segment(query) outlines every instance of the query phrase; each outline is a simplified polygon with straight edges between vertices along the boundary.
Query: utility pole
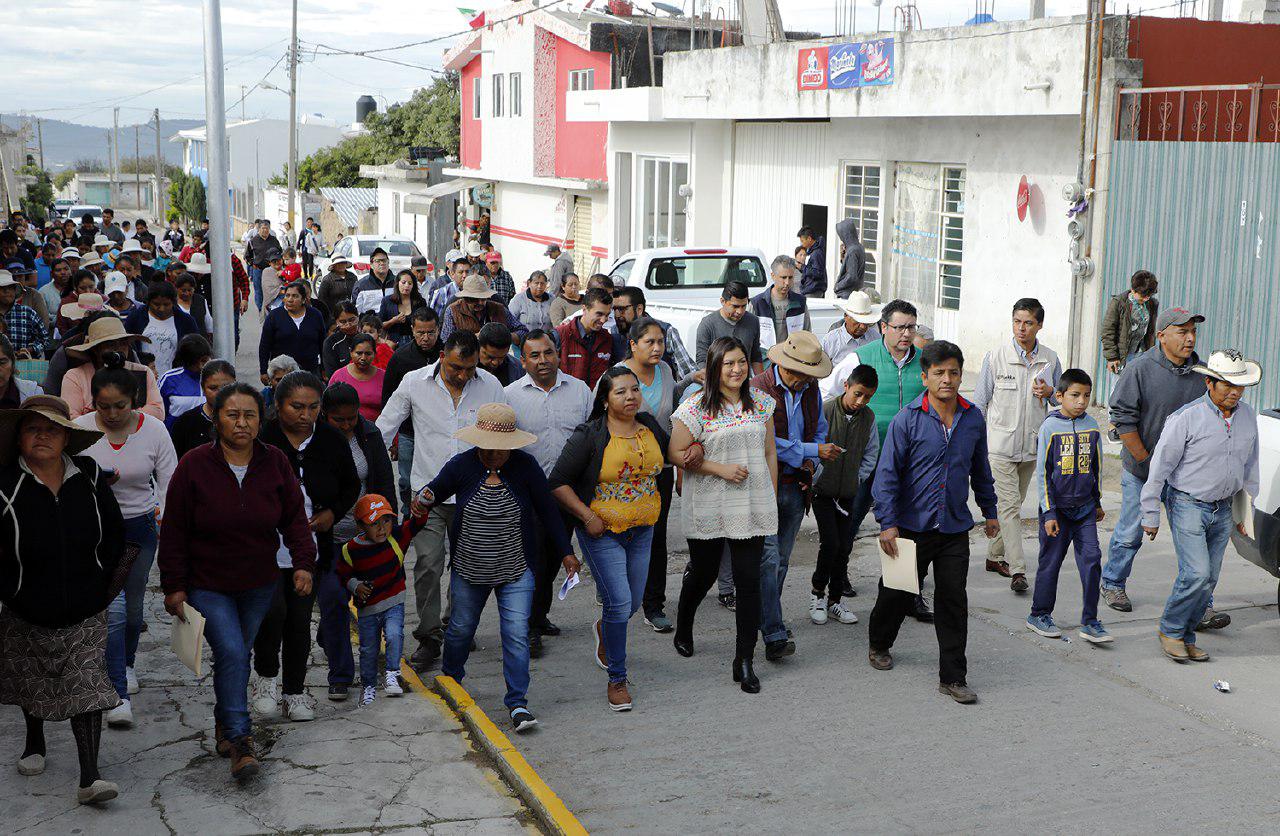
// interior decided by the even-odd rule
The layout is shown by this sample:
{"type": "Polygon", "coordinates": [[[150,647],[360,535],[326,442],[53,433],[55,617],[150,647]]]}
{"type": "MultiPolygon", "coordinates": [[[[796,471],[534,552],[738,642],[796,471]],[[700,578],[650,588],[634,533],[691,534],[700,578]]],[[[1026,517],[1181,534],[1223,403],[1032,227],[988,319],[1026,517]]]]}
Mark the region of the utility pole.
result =
{"type": "Polygon", "coordinates": [[[114,155],[112,136],[112,131],[106,130],[107,148],[107,157],[106,164],[109,180],[108,205],[113,201],[115,190],[115,176],[113,163],[114,155]]]}
{"type": "Polygon", "coordinates": [[[155,195],[156,223],[162,227],[165,225],[165,199],[162,176],[163,168],[161,154],[160,118],[159,118],[158,108],[153,110],[153,115],[155,126],[155,157],[154,161],[155,195]]]}
{"type": "Polygon", "coordinates": [[[241,108],[241,122],[246,121],[245,108],[245,100],[247,96],[247,85],[240,85],[241,93],[241,98],[240,102],[241,108]]]}
{"type": "Polygon", "coordinates": [[[203,0],[207,166],[208,187],[206,191],[208,214],[210,221],[210,254],[212,265],[212,303],[215,334],[214,348],[216,357],[235,360],[234,319],[239,313],[235,305],[231,276],[227,154],[222,34],[220,0],[203,0]]]}
{"type": "Polygon", "coordinates": [[[45,169],[45,162],[43,152],[42,123],[42,119],[37,119],[37,128],[38,142],[40,165],[41,169],[45,169]]]}
{"type": "Polygon", "coordinates": [[[295,205],[297,190],[297,62],[298,43],[297,38],[297,0],[292,0],[292,25],[289,68],[290,84],[289,158],[288,163],[288,207],[287,216],[291,228],[296,228],[295,205]]]}
{"type": "Polygon", "coordinates": [[[112,187],[109,200],[113,204],[119,202],[117,190],[117,182],[120,173],[119,166],[119,107],[113,108],[113,122],[112,143],[113,153],[111,161],[112,169],[112,187]]]}
{"type": "Polygon", "coordinates": [[[140,154],[140,126],[135,123],[135,201],[140,211],[142,207],[141,193],[140,154]]]}

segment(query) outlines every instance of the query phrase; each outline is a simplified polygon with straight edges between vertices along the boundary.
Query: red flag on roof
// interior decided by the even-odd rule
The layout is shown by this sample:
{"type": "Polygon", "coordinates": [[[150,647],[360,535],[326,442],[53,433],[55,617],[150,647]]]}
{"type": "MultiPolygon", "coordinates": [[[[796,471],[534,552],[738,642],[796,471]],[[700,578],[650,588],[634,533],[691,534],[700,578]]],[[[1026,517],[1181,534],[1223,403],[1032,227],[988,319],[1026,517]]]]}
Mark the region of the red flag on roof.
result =
{"type": "Polygon", "coordinates": [[[482,11],[474,17],[469,20],[469,25],[472,30],[484,27],[486,23],[485,12],[482,11]]]}

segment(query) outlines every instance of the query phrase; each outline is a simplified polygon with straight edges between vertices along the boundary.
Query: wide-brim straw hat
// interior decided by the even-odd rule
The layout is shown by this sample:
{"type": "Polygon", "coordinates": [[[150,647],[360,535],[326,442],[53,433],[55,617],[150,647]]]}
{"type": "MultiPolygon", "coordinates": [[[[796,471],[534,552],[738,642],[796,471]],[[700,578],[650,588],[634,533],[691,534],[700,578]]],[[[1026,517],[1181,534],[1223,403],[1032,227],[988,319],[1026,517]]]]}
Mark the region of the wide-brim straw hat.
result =
{"type": "Polygon", "coordinates": [[[105,308],[105,302],[103,296],[97,293],[79,294],[75,302],[69,302],[61,306],[59,312],[61,316],[69,320],[77,321],[89,314],[105,308]]]}
{"type": "Polygon", "coordinates": [[[208,257],[203,253],[196,252],[191,255],[190,260],[186,265],[186,271],[196,274],[207,274],[211,273],[211,265],[208,260],[208,257]]]}
{"type": "Polygon", "coordinates": [[[809,331],[795,331],[790,333],[785,341],[774,345],[768,352],[768,360],[783,368],[819,379],[827,377],[832,371],[833,365],[827,353],[823,350],[817,337],[809,331]]]}
{"type": "Polygon", "coordinates": [[[495,293],[489,286],[487,281],[482,276],[472,275],[465,278],[461,291],[457,293],[457,298],[480,299],[488,299],[493,297],[495,293]]]}
{"type": "Polygon", "coordinates": [[[1207,363],[1194,365],[1191,370],[1203,374],[1207,377],[1238,386],[1253,386],[1260,382],[1263,370],[1257,361],[1245,358],[1240,352],[1232,349],[1212,351],[1207,363]]]}
{"type": "Polygon", "coordinates": [[[330,261],[330,268],[339,264],[346,264],[349,268],[353,263],[349,257],[338,255],[340,256],[334,256],[330,261]]]}
{"type": "Polygon", "coordinates": [[[79,268],[86,269],[90,267],[105,264],[101,258],[96,252],[90,251],[81,257],[79,268]]]}
{"type": "Polygon", "coordinates": [[[91,323],[87,330],[84,342],[75,346],[66,346],[67,354],[78,357],[86,353],[94,347],[102,343],[124,339],[139,341],[150,342],[149,338],[142,335],[132,334],[126,331],[123,322],[116,316],[104,316],[91,323]]]}
{"type": "Polygon", "coordinates": [[[877,323],[881,317],[882,305],[874,304],[867,293],[860,291],[853,291],[847,299],[837,299],[834,304],[845,314],[861,324],[871,325],[877,323]]]}
{"type": "Polygon", "coordinates": [[[510,405],[503,403],[488,403],[478,408],[476,422],[471,426],[460,429],[453,434],[453,438],[486,450],[513,450],[522,448],[537,442],[537,436],[524,430],[517,429],[516,413],[510,405]]]}
{"type": "Polygon", "coordinates": [[[79,426],[71,420],[69,407],[62,398],[50,395],[39,394],[28,397],[18,409],[0,409],[0,465],[8,465],[16,459],[18,454],[17,433],[23,419],[31,415],[39,415],[64,428],[69,432],[65,453],[69,455],[78,454],[94,444],[104,434],[98,431],[79,426]]]}

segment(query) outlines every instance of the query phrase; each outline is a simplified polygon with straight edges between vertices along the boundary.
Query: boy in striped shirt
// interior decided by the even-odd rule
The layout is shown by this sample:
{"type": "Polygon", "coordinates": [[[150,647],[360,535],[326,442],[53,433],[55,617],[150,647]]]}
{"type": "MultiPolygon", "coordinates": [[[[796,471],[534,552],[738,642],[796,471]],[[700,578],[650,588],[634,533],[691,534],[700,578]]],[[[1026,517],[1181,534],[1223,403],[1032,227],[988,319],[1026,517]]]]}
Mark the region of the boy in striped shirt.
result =
{"type": "Polygon", "coordinates": [[[361,532],[343,545],[336,570],[338,578],[351,592],[356,602],[360,643],[360,670],[363,689],[360,705],[367,706],[374,702],[378,677],[376,667],[381,642],[385,640],[386,650],[385,693],[390,698],[404,694],[398,678],[403,642],[406,581],[404,557],[414,536],[426,525],[427,513],[417,516],[409,515],[397,527],[394,506],[379,494],[365,494],[356,504],[352,514],[361,532]]]}

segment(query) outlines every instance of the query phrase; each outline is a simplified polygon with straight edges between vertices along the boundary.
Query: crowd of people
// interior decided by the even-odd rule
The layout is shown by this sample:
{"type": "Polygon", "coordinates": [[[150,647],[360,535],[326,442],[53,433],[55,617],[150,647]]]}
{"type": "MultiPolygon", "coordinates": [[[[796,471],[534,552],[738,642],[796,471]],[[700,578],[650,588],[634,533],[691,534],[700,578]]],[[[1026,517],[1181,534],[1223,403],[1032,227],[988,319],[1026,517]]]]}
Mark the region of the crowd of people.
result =
{"type": "MultiPolygon", "coordinates": [[[[792,255],[777,256],[761,293],[729,280],[688,347],[675,327],[648,314],[643,288],[575,274],[569,254],[548,246],[548,265],[517,284],[495,250],[475,239],[449,254],[440,277],[420,263],[393,275],[387,252],[376,249],[362,278],[340,257],[319,277],[294,258],[323,239],[309,218],[301,240],[259,221],[233,256],[234,313],[261,316],[258,386],[238,379],[232,358],[214,358],[206,234],[173,226],[158,240],[138,221],[127,239],[107,216],[37,231],[16,214],[0,235],[0,499],[0,702],[22,707],[27,725],[19,772],[44,770],[44,722],[70,720],[80,756],[79,801],[102,803],[119,790],[97,772],[100,727],[131,728],[147,587],[154,562],[171,616],[200,612],[213,656],[214,745],[241,781],[259,771],[251,730],[255,714],[305,723],[317,713],[305,682],[314,636],[326,658],[329,701],[401,696],[401,661],[463,680],[482,612],[492,595],[498,606],[506,706],[516,733],[535,727],[529,666],[562,631],[549,616],[588,566],[601,610],[589,633],[610,710],[632,710],[627,635],[637,613],[683,657],[694,657],[696,611],[713,586],[737,622],[730,677],[746,694],[761,692],[755,649],[775,664],[798,652],[782,595],[799,529],[812,509],[820,537],[807,614],[814,624],[854,624],[849,556],[870,511],[885,560],[897,560],[911,540],[922,585],[932,568],[933,609],[923,595],[879,584],[868,627],[868,664],[878,671],[893,668],[892,646],[906,617],[935,624],[941,692],[962,704],[977,701],[967,678],[967,592],[973,496],[990,543],[985,567],[1031,597],[1026,626],[1044,637],[1062,634],[1053,619],[1059,569],[1072,548],[1085,594],[1078,635],[1093,644],[1112,642],[1097,608],[1132,609],[1125,587],[1143,536],[1157,537],[1164,502],[1180,566],[1157,635],[1163,652],[1177,662],[1209,660],[1196,635],[1230,622],[1211,605],[1238,491],[1258,492],[1257,416],[1239,397],[1262,370],[1233,349],[1197,356],[1195,312],[1155,304],[1156,277],[1141,270],[1108,310],[1103,346],[1115,382],[1109,416],[1123,448],[1122,504],[1104,568],[1100,549],[1102,429],[1089,412],[1093,382],[1038,339],[1047,311],[1033,298],[1013,302],[1010,338],[983,356],[972,400],[959,394],[966,358],[955,343],[934,339],[911,302],[847,287],[830,332],[813,334],[806,271],[792,255]],[[672,620],[667,604],[669,516],[677,495],[688,554],[672,620]],[[1038,559],[1032,590],[1018,512],[1034,480],[1039,498],[1038,559]],[[409,583],[417,618],[405,648],[409,583]]],[[[800,257],[822,260],[820,238],[802,229],[800,257]]]]}

